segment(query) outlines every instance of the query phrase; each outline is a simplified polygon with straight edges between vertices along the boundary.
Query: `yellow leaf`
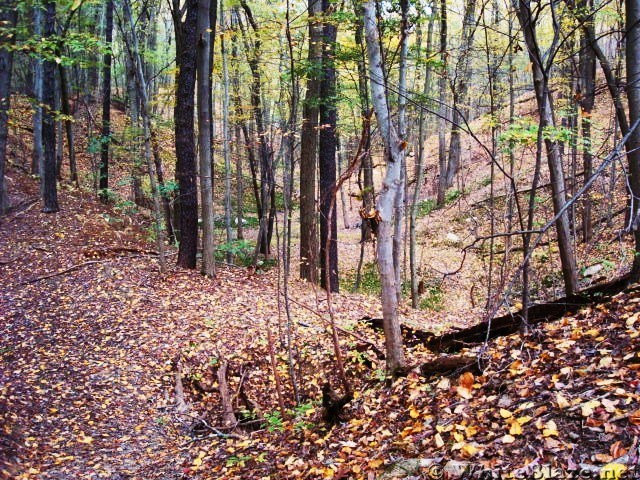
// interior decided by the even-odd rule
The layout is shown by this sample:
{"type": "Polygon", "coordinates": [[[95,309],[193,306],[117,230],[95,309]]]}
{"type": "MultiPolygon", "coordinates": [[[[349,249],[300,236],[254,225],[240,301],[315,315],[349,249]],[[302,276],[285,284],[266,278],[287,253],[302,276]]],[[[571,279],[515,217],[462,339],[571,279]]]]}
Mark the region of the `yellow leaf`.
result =
{"type": "Polygon", "coordinates": [[[517,421],[512,421],[510,426],[509,433],[511,435],[521,435],[522,433],[522,428],[519,422],[517,421]]]}
{"type": "Polygon", "coordinates": [[[368,466],[372,469],[376,469],[380,467],[384,462],[384,460],[382,459],[373,459],[368,462],[368,466]]]}
{"type": "Polygon", "coordinates": [[[543,431],[543,437],[558,436],[557,426],[555,422],[553,420],[549,420],[544,426],[543,431]]]}
{"type": "Polygon", "coordinates": [[[592,400],[590,401],[585,403],[581,405],[581,410],[582,416],[587,417],[591,416],[593,413],[595,408],[599,407],[601,405],[600,401],[596,400],[592,400]]]}
{"type": "Polygon", "coordinates": [[[409,409],[409,414],[411,418],[417,418],[420,416],[420,412],[418,411],[414,405],[411,405],[409,409]]]}
{"type": "Polygon", "coordinates": [[[436,433],[435,438],[434,436],[436,447],[439,448],[440,448],[444,446],[444,441],[441,436],[440,433],[436,433]]]}
{"type": "Polygon", "coordinates": [[[510,418],[514,415],[509,411],[501,407],[500,412],[501,417],[505,419],[510,418]]]}
{"type": "Polygon", "coordinates": [[[473,456],[477,454],[479,450],[475,445],[470,443],[466,443],[462,448],[461,450],[463,454],[464,455],[469,457],[473,456]]]}
{"type": "Polygon", "coordinates": [[[457,432],[453,432],[453,436],[456,442],[463,442],[465,438],[463,437],[465,436],[457,432]]]}
{"type": "Polygon", "coordinates": [[[619,480],[627,469],[625,465],[617,463],[609,463],[602,468],[600,472],[600,480],[619,480]]]}
{"type": "Polygon", "coordinates": [[[532,420],[532,417],[528,416],[521,416],[523,417],[519,417],[515,420],[521,425],[523,425],[527,423],[532,420]]]}
{"type": "Polygon", "coordinates": [[[570,405],[569,401],[560,393],[556,393],[556,404],[557,402],[559,408],[564,409],[569,407],[570,405]]]}

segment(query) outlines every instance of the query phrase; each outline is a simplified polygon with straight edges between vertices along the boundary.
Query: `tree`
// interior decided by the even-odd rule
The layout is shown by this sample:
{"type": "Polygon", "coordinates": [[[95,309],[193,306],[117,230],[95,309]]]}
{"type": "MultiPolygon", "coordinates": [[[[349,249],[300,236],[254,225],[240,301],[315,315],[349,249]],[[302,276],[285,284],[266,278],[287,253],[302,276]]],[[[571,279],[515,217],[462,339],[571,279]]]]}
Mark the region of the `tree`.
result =
{"type": "Polygon", "coordinates": [[[322,74],[320,82],[319,130],[318,155],[320,194],[320,260],[321,286],[334,292],[339,291],[338,278],[337,221],[336,209],[330,210],[336,179],[336,153],[337,149],[336,128],[337,122],[336,95],[336,70],[334,58],[337,35],[337,26],[332,20],[327,18],[330,12],[330,0],[322,0],[323,25],[322,74]],[[324,262],[327,257],[329,262],[324,262]]]}
{"type": "MultiPolygon", "coordinates": [[[[48,58],[44,61],[43,72],[43,121],[42,132],[44,156],[44,174],[42,179],[43,185],[42,191],[43,197],[43,213],[53,213],[59,211],[57,196],[56,151],[55,112],[55,75],[56,65],[53,58],[48,58]]],[[[56,1],[46,1],[45,6],[44,29],[44,38],[49,39],[55,35],[56,1]]]]}
{"type": "Polygon", "coordinates": [[[372,101],[384,145],[388,152],[385,156],[386,172],[377,203],[377,214],[379,218],[377,254],[378,258],[378,267],[381,279],[381,290],[387,371],[394,376],[400,373],[406,368],[406,364],[398,315],[398,300],[396,292],[396,279],[393,260],[393,241],[392,236],[394,221],[394,202],[401,184],[402,145],[395,128],[391,121],[385,86],[378,30],[375,17],[375,6],[372,0],[363,3],[364,25],[371,83],[372,101]]]}
{"type": "MultiPolygon", "coordinates": [[[[534,19],[529,0],[518,0],[515,5],[517,14],[522,30],[532,69],[533,81],[539,117],[539,135],[543,135],[550,175],[554,213],[559,216],[556,222],[556,232],[566,294],[571,295],[578,291],[575,255],[573,249],[568,212],[561,213],[566,201],[565,185],[560,148],[558,141],[543,133],[547,130],[555,128],[555,123],[552,104],[549,89],[549,72],[552,65],[555,52],[551,54],[545,63],[538,43],[534,19]]],[[[555,35],[560,35],[557,28],[555,35]]]]}
{"type": "Polygon", "coordinates": [[[212,278],[215,274],[215,260],[213,198],[212,147],[210,139],[210,133],[212,118],[211,104],[210,99],[212,86],[211,77],[210,51],[213,47],[213,40],[212,30],[216,26],[210,24],[210,8],[216,9],[216,0],[198,0],[198,9],[197,32],[198,37],[197,52],[197,87],[198,109],[198,144],[200,175],[200,183],[202,203],[203,237],[202,271],[204,275],[212,278]]]}
{"type": "Polygon", "coordinates": [[[182,9],[179,4],[179,0],[173,0],[172,10],[176,40],[176,63],[178,67],[176,82],[176,101],[174,109],[176,161],[176,177],[179,188],[178,196],[179,220],[179,248],[177,265],[184,268],[192,269],[196,268],[196,261],[198,233],[198,211],[194,116],[194,94],[196,75],[198,0],[187,0],[182,9]],[[181,20],[185,11],[185,20],[181,20]]]}
{"type": "Polygon", "coordinates": [[[8,207],[8,198],[5,181],[6,155],[8,131],[8,113],[10,101],[11,87],[11,80],[13,61],[13,52],[12,48],[15,37],[13,30],[17,21],[17,12],[10,1],[4,0],[0,2],[0,215],[4,214],[8,207]]]}
{"type": "MultiPolygon", "coordinates": [[[[626,56],[627,78],[627,94],[629,109],[629,124],[634,126],[640,118],[640,0],[627,0],[625,4],[626,8],[626,56]]],[[[635,249],[631,273],[631,281],[640,281],[640,130],[637,128],[630,132],[630,136],[626,147],[628,154],[629,170],[630,176],[629,180],[631,200],[630,220],[629,224],[634,236],[635,249]],[[634,152],[630,156],[629,152],[634,152]]]]}
{"type": "Polygon", "coordinates": [[[318,106],[320,89],[319,75],[322,58],[322,40],[323,28],[319,18],[322,6],[322,0],[308,0],[308,28],[309,38],[307,64],[307,85],[306,94],[303,104],[300,149],[300,277],[314,283],[317,281],[318,241],[317,236],[316,191],[316,183],[318,128],[318,106]]]}
{"type": "Polygon", "coordinates": [[[109,149],[111,130],[110,124],[111,96],[111,66],[112,56],[111,51],[113,24],[113,0],[106,0],[105,7],[105,15],[106,19],[105,32],[105,43],[109,50],[105,53],[103,61],[102,118],[101,159],[99,173],[99,188],[101,192],[101,196],[104,201],[108,200],[107,190],[109,186],[109,149]]]}

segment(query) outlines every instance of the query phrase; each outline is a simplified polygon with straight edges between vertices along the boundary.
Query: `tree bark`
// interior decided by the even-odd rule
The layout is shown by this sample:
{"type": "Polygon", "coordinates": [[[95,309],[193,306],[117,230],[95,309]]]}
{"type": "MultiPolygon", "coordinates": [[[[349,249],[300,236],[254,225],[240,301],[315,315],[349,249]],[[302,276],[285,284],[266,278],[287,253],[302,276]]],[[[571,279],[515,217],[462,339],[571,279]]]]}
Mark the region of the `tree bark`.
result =
{"type": "Polygon", "coordinates": [[[109,51],[105,53],[103,61],[102,108],[101,158],[99,174],[99,188],[101,192],[101,197],[103,201],[107,201],[108,197],[106,191],[109,186],[109,159],[110,129],[111,117],[110,113],[111,105],[111,69],[112,55],[110,50],[112,45],[113,15],[113,0],[106,0],[105,7],[106,24],[105,31],[105,43],[109,51]]]}
{"type": "MultiPolygon", "coordinates": [[[[11,90],[11,80],[13,64],[13,53],[12,48],[15,37],[15,33],[10,36],[3,34],[0,37],[0,215],[3,215],[9,207],[8,197],[5,180],[7,142],[8,134],[8,112],[10,104],[11,90]]],[[[11,28],[15,27],[17,20],[17,12],[12,6],[12,2],[4,0],[0,2],[0,22],[6,27],[11,28]]]]}
{"type": "MultiPolygon", "coordinates": [[[[626,10],[626,56],[627,78],[627,96],[629,108],[629,124],[633,126],[640,117],[640,0],[628,0],[625,2],[626,10]]],[[[640,281],[640,132],[636,128],[630,135],[626,148],[629,166],[629,178],[631,201],[629,224],[634,236],[635,250],[631,272],[632,281],[640,281]]]]}
{"type": "Polygon", "coordinates": [[[441,71],[438,84],[439,94],[439,113],[438,138],[438,164],[437,195],[437,206],[443,206],[445,202],[447,166],[446,147],[446,121],[447,117],[446,96],[446,87],[448,74],[447,57],[448,59],[447,46],[447,9],[446,0],[440,0],[440,47],[441,71]]]}
{"type": "Polygon", "coordinates": [[[303,105],[300,148],[300,277],[317,284],[318,249],[316,199],[316,180],[318,133],[318,106],[320,90],[319,73],[321,68],[322,46],[322,25],[319,19],[322,7],[322,0],[308,0],[308,26],[309,34],[307,84],[306,96],[303,105]]]}
{"type": "MultiPolygon", "coordinates": [[[[325,18],[323,28],[322,69],[323,73],[320,83],[319,132],[318,153],[320,196],[320,259],[321,287],[334,292],[339,292],[338,277],[337,222],[336,208],[330,210],[336,179],[336,153],[337,149],[336,132],[337,121],[336,94],[336,74],[334,58],[337,35],[337,27],[334,22],[325,18]],[[329,264],[325,265],[324,260],[328,249],[329,264]]],[[[322,0],[322,10],[324,18],[330,13],[330,0],[322,0]]]]}
{"type": "MultiPolygon", "coordinates": [[[[223,153],[225,169],[224,172],[224,200],[226,240],[229,245],[233,239],[232,227],[231,223],[232,211],[231,205],[232,191],[231,181],[232,173],[230,147],[230,137],[229,114],[230,103],[229,100],[229,78],[226,46],[224,34],[220,37],[221,47],[222,75],[223,79],[223,100],[222,98],[223,118],[222,126],[223,134],[223,153]]],[[[225,25],[224,13],[222,1],[220,0],[220,26],[222,31],[224,31],[225,25]]],[[[227,261],[232,262],[232,252],[228,249],[227,254],[227,261]]]]}
{"type": "MultiPolygon", "coordinates": [[[[543,131],[549,128],[555,128],[555,123],[548,85],[548,70],[545,69],[537,40],[535,28],[530,7],[529,0],[518,0],[516,4],[518,18],[520,22],[532,67],[533,80],[539,116],[539,129],[543,131]]],[[[567,295],[572,295],[578,291],[576,266],[569,223],[568,212],[565,211],[556,222],[556,232],[560,256],[565,289],[567,295]]],[[[561,211],[566,201],[564,176],[560,149],[557,141],[548,138],[544,139],[550,176],[554,211],[556,215],[561,211]]]]}
{"type": "Polygon", "coordinates": [[[396,293],[396,280],[393,262],[393,242],[392,238],[393,228],[394,200],[400,185],[402,146],[397,133],[391,122],[386,94],[378,32],[375,18],[375,6],[372,0],[363,3],[364,26],[369,64],[369,73],[371,80],[372,99],[378,124],[385,147],[390,152],[386,157],[386,173],[377,204],[378,214],[381,220],[378,229],[378,244],[377,248],[378,264],[381,279],[383,320],[385,339],[387,369],[390,375],[395,376],[402,373],[407,366],[404,354],[398,312],[398,301],[396,293]]]}
{"type": "Polygon", "coordinates": [[[197,53],[198,139],[199,166],[200,172],[200,185],[202,205],[203,233],[202,272],[205,276],[211,277],[215,276],[215,259],[213,201],[212,146],[210,140],[210,133],[212,118],[209,99],[212,87],[210,73],[211,67],[209,63],[210,51],[213,47],[212,25],[210,25],[210,8],[216,8],[216,0],[198,0],[198,11],[197,30],[198,34],[197,53]]]}
{"type": "MultiPolygon", "coordinates": [[[[55,122],[53,114],[55,110],[55,63],[51,60],[45,60],[43,68],[43,124],[42,128],[44,159],[43,192],[43,213],[54,213],[59,211],[57,196],[56,153],[56,141],[55,122]]],[[[47,1],[45,5],[44,38],[49,38],[55,35],[56,1],[47,1]]]]}
{"type": "Polygon", "coordinates": [[[196,268],[196,261],[198,233],[198,210],[194,118],[194,94],[196,74],[196,57],[197,35],[198,0],[186,0],[186,16],[184,22],[179,16],[179,11],[174,10],[174,24],[176,32],[176,62],[179,69],[177,76],[176,103],[174,110],[176,162],[176,176],[179,187],[179,218],[180,240],[177,265],[184,268],[192,269],[196,268]]]}

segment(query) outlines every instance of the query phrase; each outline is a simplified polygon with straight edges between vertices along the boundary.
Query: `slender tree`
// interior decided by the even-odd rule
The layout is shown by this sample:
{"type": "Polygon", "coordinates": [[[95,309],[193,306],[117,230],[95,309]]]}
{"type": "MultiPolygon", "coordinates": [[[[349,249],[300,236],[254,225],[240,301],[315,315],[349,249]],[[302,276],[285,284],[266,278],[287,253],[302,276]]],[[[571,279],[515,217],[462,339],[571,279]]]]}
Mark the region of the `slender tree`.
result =
{"type": "Polygon", "coordinates": [[[211,277],[215,276],[215,260],[213,198],[212,147],[210,139],[210,133],[212,118],[211,103],[209,99],[212,88],[210,70],[210,51],[213,47],[212,43],[213,35],[211,35],[214,26],[210,25],[210,8],[216,8],[216,0],[198,0],[198,13],[197,30],[198,34],[197,55],[197,87],[198,109],[198,145],[201,195],[202,205],[203,235],[202,271],[205,276],[211,277]]]}
{"type": "Polygon", "coordinates": [[[400,183],[401,171],[402,145],[397,132],[391,121],[383,71],[379,37],[373,0],[363,3],[364,28],[366,39],[371,84],[372,100],[383,142],[389,153],[386,157],[386,172],[377,203],[377,215],[380,219],[378,230],[378,243],[377,248],[378,264],[381,280],[383,320],[385,339],[387,371],[392,375],[400,374],[406,368],[406,364],[398,315],[398,300],[396,292],[396,278],[393,261],[393,245],[394,203],[400,183]]]}
{"type": "Polygon", "coordinates": [[[8,113],[11,91],[11,80],[13,60],[13,52],[12,47],[15,37],[15,33],[11,30],[15,27],[17,20],[17,11],[11,6],[12,2],[4,0],[0,2],[0,119],[0,215],[4,214],[8,207],[8,196],[5,181],[6,157],[8,130],[8,113]]]}
{"type": "MultiPolygon", "coordinates": [[[[42,179],[43,185],[42,191],[43,197],[43,213],[54,213],[59,211],[57,196],[56,154],[55,109],[55,75],[56,65],[53,59],[48,59],[43,62],[43,123],[42,130],[44,157],[44,174],[42,179]]],[[[55,34],[56,8],[56,1],[47,1],[45,5],[44,28],[44,38],[52,38],[55,34]]]]}
{"type": "Polygon", "coordinates": [[[99,173],[99,187],[103,201],[108,200],[107,190],[109,187],[109,149],[111,130],[110,124],[111,122],[111,68],[112,56],[111,51],[113,24],[113,0],[106,0],[105,7],[105,44],[109,50],[105,53],[103,61],[102,96],[102,127],[101,150],[101,159],[99,173]]]}

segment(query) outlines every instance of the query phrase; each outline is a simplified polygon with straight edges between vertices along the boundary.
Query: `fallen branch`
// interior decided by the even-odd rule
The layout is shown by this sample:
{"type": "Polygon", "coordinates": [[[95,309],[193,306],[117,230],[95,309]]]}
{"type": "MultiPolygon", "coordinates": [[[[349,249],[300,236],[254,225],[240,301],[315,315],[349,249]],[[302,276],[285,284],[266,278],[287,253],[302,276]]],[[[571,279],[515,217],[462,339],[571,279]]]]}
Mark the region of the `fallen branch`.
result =
{"type": "MultiPolygon", "coordinates": [[[[523,310],[494,318],[489,321],[485,321],[468,328],[448,333],[437,337],[433,336],[425,342],[426,346],[435,352],[456,352],[469,345],[483,343],[485,340],[517,333],[521,327],[523,319],[523,310]],[[490,326],[490,332],[486,332],[490,326]]],[[[530,306],[528,310],[528,323],[532,325],[559,319],[570,311],[575,311],[581,307],[591,304],[602,304],[611,299],[614,295],[623,291],[628,287],[628,276],[624,276],[619,279],[592,287],[577,294],[561,298],[554,301],[530,306]]]]}
{"type": "Polygon", "coordinates": [[[229,426],[237,424],[237,421],[233,409],[228,383],[226,377],[228,363],[226,360],[222,360],[217,371],[218,385],[222,406],[222,418],[224,426],[229,426]]]}
{"type": "Polygon", "coordinates": [[[86,266],[94,264],[104,263],[112,259],[103,259],[101,260],[93,260],[74,265],[60,271],[44,275],[27,280],[19,284],[21,286],[36,283],[43,280],[60,276],[86,266]]]}
{"type": "Polygon", "coordinates": [[[182,361],[179,356],[175,363],[175,388],[174,386],[175,397],[176,409],[178,413],[185,413],[189,411],[189,406],[185,400],[184,389],[182,379],[182,361]]]}
{"type": "Polygon", "coordinates": [[[447,376],[453,373],[460,374],[466,372],[470,372],[476,375],[478,375],[482,373],[478,365],[477,357],[464,356],[445,356],[434,359],[434,361],[420,365],[419,371],[422,376],[429,377],[435,375],[447,376]]]}

